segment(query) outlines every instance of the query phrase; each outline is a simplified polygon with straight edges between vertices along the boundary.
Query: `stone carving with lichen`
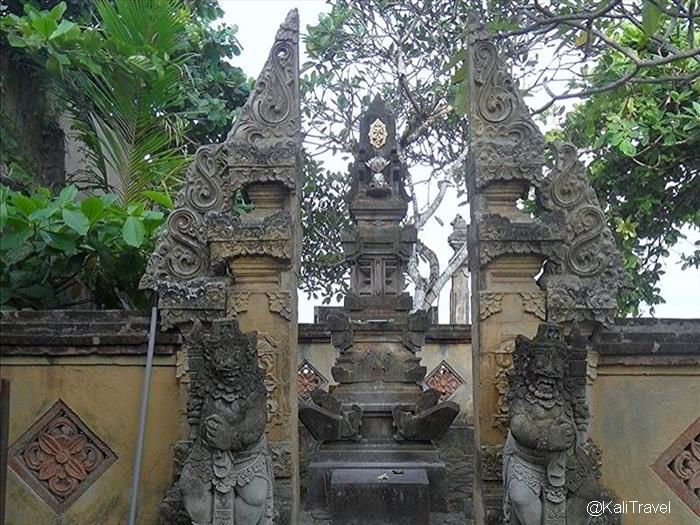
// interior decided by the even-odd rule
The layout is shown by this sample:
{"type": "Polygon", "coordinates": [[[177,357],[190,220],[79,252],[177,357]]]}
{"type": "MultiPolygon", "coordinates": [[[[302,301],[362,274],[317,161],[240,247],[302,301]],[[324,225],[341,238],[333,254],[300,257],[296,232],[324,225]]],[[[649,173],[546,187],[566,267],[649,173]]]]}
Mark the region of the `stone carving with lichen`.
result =
{"type": "Polygon", "coordinates": [[[588,422],[588,411],[582,387],[570,376],[571,349],[565,342],[560,328],[556,325],[542,323],[533,341],[521,336],[517,338],[513,361],[514,368],[507,397],[509,404],[509,431],[503,454],[504,504],[505,522],[514,525],[560,525],[619,524],[619,515],[609,514],[593,517],[585,510],[589,501],[609,501],[613,497],[598,484],[599,470],[596,458],[592,457],[581,437],[588,422]]]}
{"type": "Polygon", "coordinates": [[[202,356],[203,362],[191,394],[188,409],[193,431],[194,442],[185,463],[178,483],[184,508],[195,525],[271,525],[273,521],[273,466],[264,433],[266,422],[266,392],[263,369],[259,368],[256,349],[257,333],[241,333],[235,320],[220,320],[213,323],[211,333],[206,333],[197,322],[191,336],[194,353],[202,356]]]}

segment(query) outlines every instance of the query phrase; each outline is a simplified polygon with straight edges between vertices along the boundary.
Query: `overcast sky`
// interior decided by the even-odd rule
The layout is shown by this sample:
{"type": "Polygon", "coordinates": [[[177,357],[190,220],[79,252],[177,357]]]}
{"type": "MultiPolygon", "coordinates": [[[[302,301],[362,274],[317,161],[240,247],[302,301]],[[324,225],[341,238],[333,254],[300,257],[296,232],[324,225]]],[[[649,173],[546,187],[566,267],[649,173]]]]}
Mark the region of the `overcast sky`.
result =
{"type": "MultiPolygon", "coordinates": [[[[224,19],[226,23],[238,26],[238,36],[243,49],[241,56],[235,58],[234,63],[242,68],[248,75],[256,77],[264,64],[278,27],[290,9],[298,8],[302,33],[304,33],[307,25],[316,23],[319,14],[328,11],[329,7],[323,0],[221,0],[220,4],[226,12],[224,19]]],[[[671,255],[666,262],[666,273],[660,281],[660,288],[667,303],[656,307],[655,317],[700,318],[700,270],[695,269],[681,270],[679,253],[691,251],[693,242],[700,239],[698,231],[688,231],[688,240],[681,242],[671,250],[671,255]]],[[[457,208],[457,197],[453,194],[446,197],[437,214],[444,224],[440,225],[435,219],[431,219],[421,234],[422,238],[431,239],[429,244],[436,252],[443,268],[452,253],[446,241],[451,229],[449,224],[457,213],[467,216],[465,208],[457,208]]],[[[313,301],[300,294],[300,322],[313,322],[313,301]]],[[[440,299],[440,322],[448,322],[449,291],[446,287],[440,299]]],[[[306,59],[302,42],[302,64],[306,59]]]]}

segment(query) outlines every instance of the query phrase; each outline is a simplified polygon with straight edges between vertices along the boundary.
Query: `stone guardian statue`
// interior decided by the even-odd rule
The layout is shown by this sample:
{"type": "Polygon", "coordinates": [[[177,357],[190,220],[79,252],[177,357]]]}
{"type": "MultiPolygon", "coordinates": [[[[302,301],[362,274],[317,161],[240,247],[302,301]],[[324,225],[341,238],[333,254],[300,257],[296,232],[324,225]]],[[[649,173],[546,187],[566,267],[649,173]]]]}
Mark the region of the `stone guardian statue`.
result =
{"type": "Polygon", "coordinates": [[[266,424],[266,389],[263,381],[264,375],[258,364],[256,347],[257,333],[241,333],[235,320],[214,321],[211,334],[203,333],[198,322],[194,328],[193,344],[201,346],[203,360],[196,391],[190,393],[190,416],[196,419],[194,444],[186,460],[178,483],[185,509],[194,525],[271,525],[273,521],[273,473],[271,459],[264,432],[266,424]]]}
{"type": "Polygon", "coordinates": [[[503,453],[504,507],[505,522],[514,525],[574,525],[619,523],[619,516],[609,514],[593,517],[587,512],[586,505],[591,501],[610,501],[613,497],[597,483],[600,475],[596,457],[591,453],[593,446],[590,442],[584,443],[581,437],[588,421],[588,411],[582,384],[571,377],[570,368],[572,349],[566,344],[561,329],[555,324],[544,323],[539,326],[537,336],[532,340],[522,336],[517,337],[507,398],[509,405],[509,430],[503,453]]]}

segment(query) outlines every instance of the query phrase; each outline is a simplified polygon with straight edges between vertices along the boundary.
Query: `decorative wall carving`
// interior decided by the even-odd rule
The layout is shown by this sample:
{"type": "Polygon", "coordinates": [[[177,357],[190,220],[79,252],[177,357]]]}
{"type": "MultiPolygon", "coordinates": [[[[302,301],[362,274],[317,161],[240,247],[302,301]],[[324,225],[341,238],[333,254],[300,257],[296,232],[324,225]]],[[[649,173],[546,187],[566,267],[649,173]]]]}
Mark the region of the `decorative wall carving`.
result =
{"type": "Polygon", "coordinates": [[[521,298],[524,311],[535,315],[543,321],[546,320],[545,297],[544,292],[518,292],[521,298]]]}
{"type": "Polygon", "coordinates": [[[80,419],[63,401],[59,400],[12,445],[8,452],[10,466],[21,479],[56,513],[63,513],[100,477],[117,458],[113,451],[83,423],[80,419]]]}
{"type": "Polygon", "coordinates": [[[236,217],[227,212],[213,212],[207,215],[207,237],[210,243],[224,244],[224,246],[218,246],[219,251],[213,261],[217,263],[220,258],[230,258],[247,255],[267,255],[281,259],[291,259],[291,225],[292,221],[289,212],[281,210],[269,215],[258,217],[248,216],[236,217]]]}
{"type": "Polygon", "coordinates": [[[480,309],[479,314],[482,321],[486,319],[490,316],[501,311],[502,309],[502,303],[504,294],[500,292],[479,291],[479,299],[480,309]]]}
{"type": "Polygon", "coordinates": [[[461,377],[444,359],[426,378],[424,383],[426,387],[437,391],[440,395],[440,400],[448,400],[465,382],[461,377]]]}
{"type": "Polygon", "coordinates": [[[291,303],[291,294],[287,292],[267,292],[268,300],[269,310],[278,314],[289,321],[292,317],[293,306],[291,303]]]}
{"type": "Polygon", "coordinates": [[[700,418],[698,418],[665,450],[652,466],[657,475],[668,485],[693,512],[700,516],[700,418]]]}
{"type": "Polygon", "coordinates": [[[480,461],[480,471],[482,479],[489,481],[502,481],[503,477],[503,445],[481,445],[479,457],[480,461]]]}
{"type": "Polygon", "coordinates": [[[277,478],[289,478],[291,475],[290,469],[292,462],[290,450],[290,446],[288,442],[277,442],[270,446],[274,476],[277,478]]]}
{"type": "Polygon", "coordinates": [[[319,388],[323,388],[328,382],[326,378],[314,367],[305,359],[298,367],[297,380],[297,391],[300,398],[308,402],[311,400],[311,392],[319,388]]]}
{"type": "Polygon", "coordinates": [[[229,294],[227,301],[227,307],[226,311],[230,314],[233,314],[237,316],[241,313],[248,310],[251,294],[250,292],[238,292],[229,294]]]}
{"type": "Polygon", "coordinates": [[[269,426],[283,425],[287,425],[290,413],[289,402],[286,391],[282,387],[282,382],[280,378],[285,373],[286,367],[285,363],[286,358],[281,351],[280,344],[271,337],[263,333],[258,333],[257,351],[259,360],[265,371],[265,377],[264,381],[267,392],[267,418],[269,426]]]}
{"type": "Polygon", "coordinates": [[[507,433],[509,413],[506,398],[509,386],[509,376],[513,367],[513,359],[512,355],[515,347],[515,337],[511,336],[504,339],[501,343],[497,351],[494,355],[494,359],[496,367],[493,379],[493,385],[496,391],[496,402],[495,411],[492,417],[492,425],[500,431],[504,437],[507,433]]]}
{"type": "Polygon", "coordinates": [[[555,166],[550,175],[547,186],[538,194],[538,199],[546,209],[564,214],[566,236],[559,256],[549,258],[542,281],[547,292],[547,311],[549,320],[555,322],[592,320],[611,326],[617,311],[616,295],[625,284],[624,272],[616,243],[594,191],[587,179],[584,165],[578,158],[578,152],[571,143],[555,143],[551,146],[556,158],[555,166]]]}
{"type": "Polygon", "coordinates": [[[512,80],[507,64],[499,57],[495,45],[488,40],[472,39],[471,46],[474,88],[472,123],[473,128],[472,137],[475,156],[473,160],[479,167],[474,183],[478,189],[497,181],[523,180],[536,185],[542,182],[542,168],[544,157],[544,143],[543,136],[533,122],[518,90],[517,83],[512,80]]]}

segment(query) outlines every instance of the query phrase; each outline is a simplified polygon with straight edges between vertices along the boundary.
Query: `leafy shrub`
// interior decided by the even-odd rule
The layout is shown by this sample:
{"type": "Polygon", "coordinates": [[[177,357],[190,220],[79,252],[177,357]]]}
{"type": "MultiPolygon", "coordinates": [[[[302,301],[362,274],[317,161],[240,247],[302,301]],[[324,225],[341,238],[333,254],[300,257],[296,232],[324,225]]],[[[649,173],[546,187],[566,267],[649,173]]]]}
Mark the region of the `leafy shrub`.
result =
{"type": "MultiPolygon", "coordinates": [[[[80,305],[108,308],[142,308],[148,304],[147,293],[138,290],[138,284],[165,218],[165,212],[149,209],[142,202],[123,206],[118,203],[116,195],[80,196],[75,186],[67,186],[56,197],[47,189],[43,188],[28,196],[0,185],[0,308],[5,309],[34,308],[63,308],[80,305]]],[[[173,206],[168,195],[157,192],[145,192],[144,197],[166,211],[173,206]]]]}

